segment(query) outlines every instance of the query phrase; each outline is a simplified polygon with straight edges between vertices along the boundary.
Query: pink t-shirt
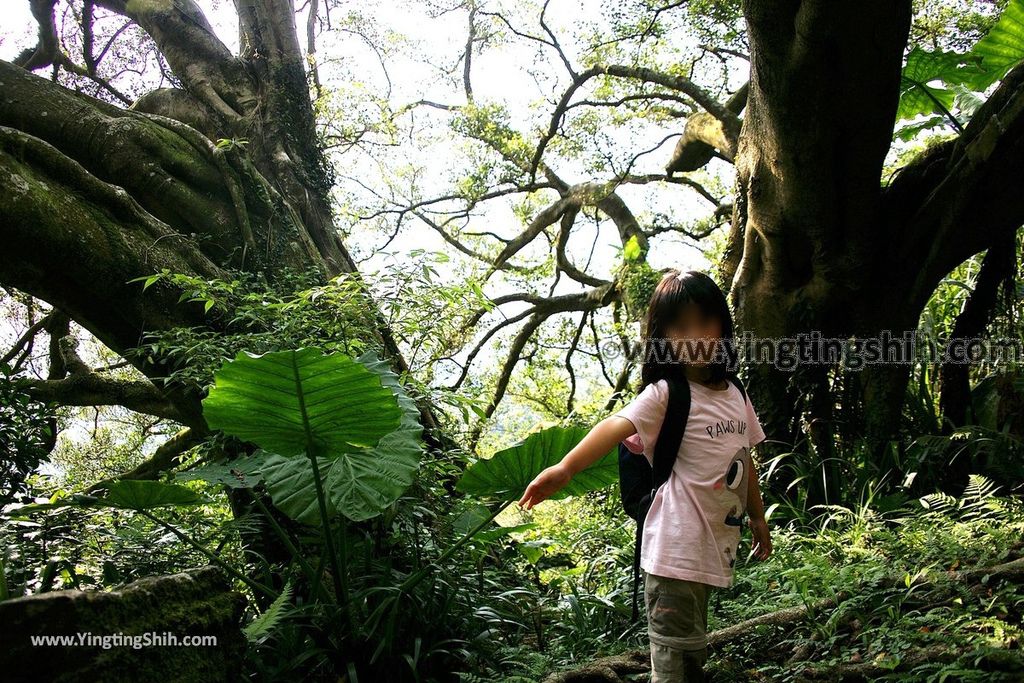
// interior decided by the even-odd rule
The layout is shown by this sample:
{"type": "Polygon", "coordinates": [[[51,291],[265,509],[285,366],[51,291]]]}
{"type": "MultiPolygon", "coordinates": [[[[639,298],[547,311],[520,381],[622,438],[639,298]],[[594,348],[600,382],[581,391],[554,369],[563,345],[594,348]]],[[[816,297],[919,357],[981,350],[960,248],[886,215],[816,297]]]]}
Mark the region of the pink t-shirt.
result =
{"type": "MultiPolygon", "coordinates": [[[[740,527],[724,523],[728,515],[740,517],[746,511],[748,474],[751,470],[750,449],[766,437],[749,398],[745,403],[738,388],[730,382],[727,390],[714,390],[690,380],[691,406],[684,436],[669,479],[656,493],[644,522],[640,567],[651,574],[700,582],[720,587],[730,587],[733,580],[733,567],[740,538],[740,527]]],[[[665,379],[647,386],[633,401],[614,414],[631,421],[638,431],[623,442],[632,453],[643,453],[653,464],[654,447],[668,403],[668,386],[665,379]]]]}

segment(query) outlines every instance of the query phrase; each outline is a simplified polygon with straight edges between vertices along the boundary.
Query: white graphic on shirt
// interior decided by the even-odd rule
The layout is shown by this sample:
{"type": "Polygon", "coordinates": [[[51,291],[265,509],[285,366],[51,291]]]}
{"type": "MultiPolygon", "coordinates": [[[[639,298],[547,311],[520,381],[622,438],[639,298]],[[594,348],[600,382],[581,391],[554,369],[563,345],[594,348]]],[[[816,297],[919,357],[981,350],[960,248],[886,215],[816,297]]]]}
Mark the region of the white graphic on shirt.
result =
{"type": "MultiPolygon", "coordinates": [[[[733,526],[741,526],[746,507],[748,486],[748,474],[751,468],[749,451],[748,447],[740,447],[729,461],[729,465],[726,471],[714,485],[714,488],[720,492],[723,508],[726,512],[723,520],[726,525],[733,526]]],[[[727,546],[724,550],[729,562],[731,568],[735,561],[731,547],[727,546]]]]}

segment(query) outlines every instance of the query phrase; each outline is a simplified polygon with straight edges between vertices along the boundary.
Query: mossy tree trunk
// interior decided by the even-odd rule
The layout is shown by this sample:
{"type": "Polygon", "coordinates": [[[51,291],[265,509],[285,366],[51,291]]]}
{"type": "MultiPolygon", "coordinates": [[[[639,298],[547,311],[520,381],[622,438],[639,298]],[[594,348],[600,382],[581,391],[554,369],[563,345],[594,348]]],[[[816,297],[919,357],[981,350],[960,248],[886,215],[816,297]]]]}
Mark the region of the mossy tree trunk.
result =
{"type": "MultiPolygon", "coordinates": [[[[939,145],[904,168],[891,182],[883,182],[882,169],[891,142],[899,98],[902,61],[911,20],[911,0],[858,3],[847,2],[746,0],[744,7],[751,49],[751,76],[747,105],[736,156],[737,194],[726,275],[731,282],[738,326],[762,337],[790,337],[815,330],[825,337],[877,337],[886,329],[896,337],[916,329],[923,308],[942,278],[964,260],[994,245],[999,249],[1024,221],[1024,198],[1012,180],[1024,172],[1024,66],[1012,70],[958,138],[939,145]]],[[[755,363],[751,385],[768,433],[795,443],[809,422],[811,441],[826,445],[834,436],[836,401],[824,366],[808,366],[793,372],[755,363]]],[[[897,431],[909,372],[906,364],[872,364],[844,376],[863,398],[862,428],[876,454],[897,431]]]]}
{"type": "MultiPolygon", "coordinates": [[[[239,3],[241,55],[233,55],[214,33],[203,14],[191,0],[133,2],[98,0],[93,5],[121,14],[146,30],[182,87],[155,89],[124,108],[69,90],[28,70],[68,62],[56,46],[52,0],[33,0],[33,10],[40,23],[40,45],[23,53],[15,63],[0,61],[0,239],[6,256],[0,264],[0,282],[43,299],[75,320],[117,353],[139,344],[143,332],[188,325],[216,326],[197,303],[178,303],[179,291],[162,280],[146,290],[129,280],[167,269],[207,279],[227,277],[226,268],[265,273],[271,279],[280,268],[317,269],[326,277],[357,271],[333,221],[329,197],[334,175],[316,138],[313,109],[291,1],[263,0],[239,3]],[[245,143],[218,146],[219,139],[245,143]]],[[[166,395],[184,424],[205,430],[197,396],[170,389],[166,395]]],[[[378,314],[380,342],[397,372],[408,369],[389,331],[378,314]]],[[[159,386],[167,368],[138,359],[138,367],[159,386]]],[[[422,406],[427,427],[436,426],[429,406],[422,406]]]]}
{"type": "MultiPolygon", "coordinates": [[[[119,354],[140,344],[144,334],[188,325],[225,332],[198,302],[179,303],[180,289],[162,279],[146,289],[132,280],[166,270],[205,279],[230,279],[233,270],[264,274],[270,282],[282,268],[319,271],[324,280],[341,273],[356,273],[356,267],[338,233],[329,201],[334,175],[318,140],[304,57],[297,38],[293,3],[287,0],[249,0],[237,3],[241,50],[236,56],[220,41],[193,0],[95,0],[83,4],[83,41],[90,44],[92,10],[104,7],[144,29],[181,87],[155,88],[124,107],[82,94],[32,72],[43,67],[60,67],[102,83],[87,47],[84,66],[74,65],[60,47],[54,16],[55,0],[32,0],[33,13],[39,23],[40,42],[13,61],[0,64],[0,282],[46,301],[119,354]]],[[[174,465],[176,457],[208,432],[198,391],[163,382],[172,367],[132,354],[129,359],[152,382],[109,382],[90,372],[69,347],[53,358],[72,358],[74,364],[33,387],[39,397],[67,405],[117,405],[182,422],[188,429],[187,438],[171,439],[147,464],[125,476],[144,479],[174,465]]],[[[396,373],[408,369],[386,323],[372,301],[365,302],[369,325],[396,373]]],[[[430,405],[420,404],[427,445],[437,453],[452,442],[440,430],[430,405]]],[[[243,493],[231,492],[233,507],[244,512],[252,506],[243,493]]],[[[253,539],[265,557],[278,554],[262,538],[253,539]]]]}

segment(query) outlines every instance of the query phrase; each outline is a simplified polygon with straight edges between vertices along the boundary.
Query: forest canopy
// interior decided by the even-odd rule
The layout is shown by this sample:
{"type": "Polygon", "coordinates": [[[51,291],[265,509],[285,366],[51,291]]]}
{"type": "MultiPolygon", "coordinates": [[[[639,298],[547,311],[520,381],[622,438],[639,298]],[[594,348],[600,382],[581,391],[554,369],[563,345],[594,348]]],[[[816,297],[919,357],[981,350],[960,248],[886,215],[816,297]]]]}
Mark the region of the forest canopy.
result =
{"type": "Polygon", "coordinates": [[[1024,198],[1024,0],[909,0],[866,2],[735,0],[362,2],[303,0],[16,0],[0,9],[0,547],[0,610],[57,590],[111,592],[212,564],[201,590],[244,596],[237,619],[225,597],[219,623],[237,638],[202,675],[230,670],[269,680],[642,680],[652,666],[644,628],[630,617],[635,520],[623,511],[622,450],[594,447],[601,422],[651,386],[643,345],[660,323],[652,301],[675,273],[704,272],[726,298],[729,341],[763,340],[770,354],[740,354],[733,372],[767,437],[751,449],[766,531],[742,528],[735,583],[715,591],[708,628],[714,680],[872,680],[889,671],[911,680],[1012,680],[1024,670],[1020,649],[1024,400],[1021,259],[1024,198]],[[537,510],[512,506],[531,485],[585,451],[593,461],[537,510]],[[911,335],[913,358],[870,360],[874,342],[911,335]],[[795,359],[808,334],[837,342],[841,358],[795,359]],[[753,560],[754,538],[772,528],[772,558],[753,560]]]}

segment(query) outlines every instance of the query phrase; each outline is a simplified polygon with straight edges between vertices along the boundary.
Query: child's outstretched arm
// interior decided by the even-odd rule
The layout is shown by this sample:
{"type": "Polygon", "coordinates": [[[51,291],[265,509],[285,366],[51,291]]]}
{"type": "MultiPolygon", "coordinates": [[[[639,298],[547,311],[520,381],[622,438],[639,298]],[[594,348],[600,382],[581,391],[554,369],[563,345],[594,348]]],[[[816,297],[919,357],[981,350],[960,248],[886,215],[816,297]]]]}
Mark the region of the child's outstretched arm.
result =
{"type": "Polygon", "coordinates": [[[580,442],[556,464],[541,471],[529,485],[518,503],[519,507],[530,509],[566,486],[577,473],[587,468],[606,454],[619,442],[636,433],[636,429],[631,421],[623,417],[612,415],[604,419],[592,428],[580,442]]]}

